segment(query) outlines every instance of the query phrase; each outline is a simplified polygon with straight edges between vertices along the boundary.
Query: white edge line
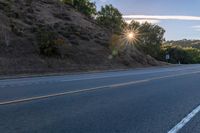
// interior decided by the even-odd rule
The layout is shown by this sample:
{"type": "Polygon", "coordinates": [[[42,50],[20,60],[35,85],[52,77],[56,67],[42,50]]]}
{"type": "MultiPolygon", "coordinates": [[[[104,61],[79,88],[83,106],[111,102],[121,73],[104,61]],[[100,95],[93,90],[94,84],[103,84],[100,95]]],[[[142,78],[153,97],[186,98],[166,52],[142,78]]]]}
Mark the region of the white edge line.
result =
{"type": "Polygon", "coordinates": [[[122,83],[109,85],[96,87],[92,88],[84,89],[80,90],[70,91],[59,93],[47,95],[34,97],[21,99],[17,100],[13,100],[2,102],[0,102],[0,106],[1,105],[15,104],[18,103],[25,102],[37,100],[50,98],[53,97],[63,96],[64,95],[77,93],[90,91],[106,88],[114,88],[124,86],[135,84],[147,82],[151,81],[156,80],[167,78],[180,76],[187,75],[195,74],[200,73],[200,71],[196,71],[196,72],[187,73],[171,75],[161,77],[151,78],[150,79],[134,81],[122,83]]]}
{"type": "Polygon", "coordinates": [[[200,105],[197,107],[190,113],[184,118],[175,126],[169,131],[167,132],[170,133],[176,133],[181,129],[195,116],[200,110],[200,105]]]}

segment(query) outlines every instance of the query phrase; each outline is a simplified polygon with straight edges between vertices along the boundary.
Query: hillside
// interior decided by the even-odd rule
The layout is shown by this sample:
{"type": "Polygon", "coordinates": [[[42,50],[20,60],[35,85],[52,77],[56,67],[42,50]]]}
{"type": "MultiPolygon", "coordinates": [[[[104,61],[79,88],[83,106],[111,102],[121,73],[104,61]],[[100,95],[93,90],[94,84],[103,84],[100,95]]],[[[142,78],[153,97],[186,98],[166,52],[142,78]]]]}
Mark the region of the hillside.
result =
{"type": "Polygon", "coordinates": [[[132,50],[130,54],[127,53],[121,54],[117,57],[113,58],[109,58],[112,52],[109,48],[109,42],[112,35],[104,28],[99,26],[92,20],[78,12],[69,5],[65,5],[61,4],[56,0],[8,0],[10,1],[0,0],[0,70],[0,74],[34,73],[49,72],[85,71],[90,70],[96,70],[120,68],[140,67],[156,65],[162,64],[151,57],[144,54],[135,49],[132,50]],[[40,54],[39,48],[38,35],[39,33],[44,36],[48,33],[52,33],[56,34],[56,41],[60,42],[57,48],[60,56],[47,57],[40,54]]]}

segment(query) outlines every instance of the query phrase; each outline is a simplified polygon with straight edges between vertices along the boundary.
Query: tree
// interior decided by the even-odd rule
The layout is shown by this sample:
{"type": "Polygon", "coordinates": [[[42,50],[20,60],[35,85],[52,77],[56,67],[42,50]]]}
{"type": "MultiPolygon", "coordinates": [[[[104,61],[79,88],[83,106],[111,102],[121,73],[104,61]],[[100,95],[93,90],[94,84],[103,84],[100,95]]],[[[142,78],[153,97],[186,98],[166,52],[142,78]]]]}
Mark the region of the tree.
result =
{"type": "Polygon", "coordinates": [[[63,2],[67,4],[71,4],[76,9],[82,13],[90,17],[94,16],[95,14],[96,16],[96,7],[95,3],[94,3],[89,0],[60,0],[63,2]]]}
{"type": "Polygon", "coordinates": [[[164,40],[164,36],[165,30],[161,27],[160,26],[149,23],[146,22],[140,25],[136,22],[132,22],[131,25],[132,27],[136,27],[139,31],[140,36],[139,37],[139,48],[145,52],[145,53],[150,55],[155,58],[157,58],[159,57],[160,49],[161,51],[161,46],[164,40]]]}
{"type": "Polygon", "coordinates": [[[128,28],[131,29],[137,29],[138,30],[141,26],[142,25],[138,22],[136,21],[132,21],[130,22],[132,23],[128,24],[128,28]]]}
{"type": "Polygon", "coordinates": [[[200,63],[200,50],[196,48],[187,47],[183,47],[176,45],[163,45],[162,47],[160,57],[162,58],[159,60],[165,61],[165,57],[166,53],[170,55],[170,59],[169,62],[172,63],[179,63],[179,62],[183,64],[200,63]]]}
{"type": "Polygon", "coordinates": [[[106,5],[100,9],[102,10],[98,12],[97,17],[96,19],[99,24],[106,27],[111,28],[112,31],[115,32],[120,32],[124,22],[122,16],[122,15],[117,8],[116,8],[111,5],[106,5]]]}

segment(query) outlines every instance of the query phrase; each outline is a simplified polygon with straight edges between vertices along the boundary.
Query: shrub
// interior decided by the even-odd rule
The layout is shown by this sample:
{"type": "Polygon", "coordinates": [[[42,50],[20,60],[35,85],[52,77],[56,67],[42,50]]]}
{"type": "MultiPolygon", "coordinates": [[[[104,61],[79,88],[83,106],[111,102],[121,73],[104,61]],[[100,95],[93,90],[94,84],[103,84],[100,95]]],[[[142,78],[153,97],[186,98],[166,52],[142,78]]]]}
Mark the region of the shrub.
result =
{"type": "Polygon", "coordinates": [[[92,17],[95,15],[96,15],[96,7],[95,3],[94,3],[89,0],[62,0],[60,1],[66,4],[70,4],[76,9],[87,16],[92,17]]]}
{"type": "Polygon", "coordinates": [[[64,38],[51,30],[51,28],[39,28],[39,29],[37,33],[37,37],[39,46],[40,54],[46,56],[58,56],[62,58],[66,55],[67,55],[68,47],[68,45],[66,43],[64,38]]]}
{"type": "Polygon", "coordinates": [[[170,45],[166,45],[162,47],[160,54],[161,59],[159,59],[165,61],[165,55],[168,54],[170,55],[170,59],[169,62],[172,63],[179,63],[179,62],[183,64],[189,64],[200,63],[200,50],[195,48],[191,48],[187,47],[185,48],[178,46],[174,45],[176,46],[170,45]]]}
{"type": "Polygon", "coordinates": [[[55,40],[57,39],[57,37],[55,33],[44,29],[40,29],[38,32],[38,35],[37,35],[39,46],[40,54],[47,56],[51,56],[58,55],[57,44],[55,40]]]}

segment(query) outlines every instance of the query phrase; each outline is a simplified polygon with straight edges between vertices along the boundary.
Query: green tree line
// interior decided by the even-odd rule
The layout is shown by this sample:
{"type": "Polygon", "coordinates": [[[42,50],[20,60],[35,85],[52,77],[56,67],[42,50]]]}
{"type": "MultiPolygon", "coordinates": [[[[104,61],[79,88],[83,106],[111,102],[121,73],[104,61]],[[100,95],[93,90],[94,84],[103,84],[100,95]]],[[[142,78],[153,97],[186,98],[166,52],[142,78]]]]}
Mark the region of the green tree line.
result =
{"type": "Polygon", "coordinates": [[[195,64],[200,63],[200,49],[189,47],[185,47],[174,45],[163,45],[160,52],[160,60],[165,61],[166,61],[165,57],[167,53],[168,54],[170,55],[169,63],[173,63],[175,64],[179,63],[184,64],[195,64]]]}

